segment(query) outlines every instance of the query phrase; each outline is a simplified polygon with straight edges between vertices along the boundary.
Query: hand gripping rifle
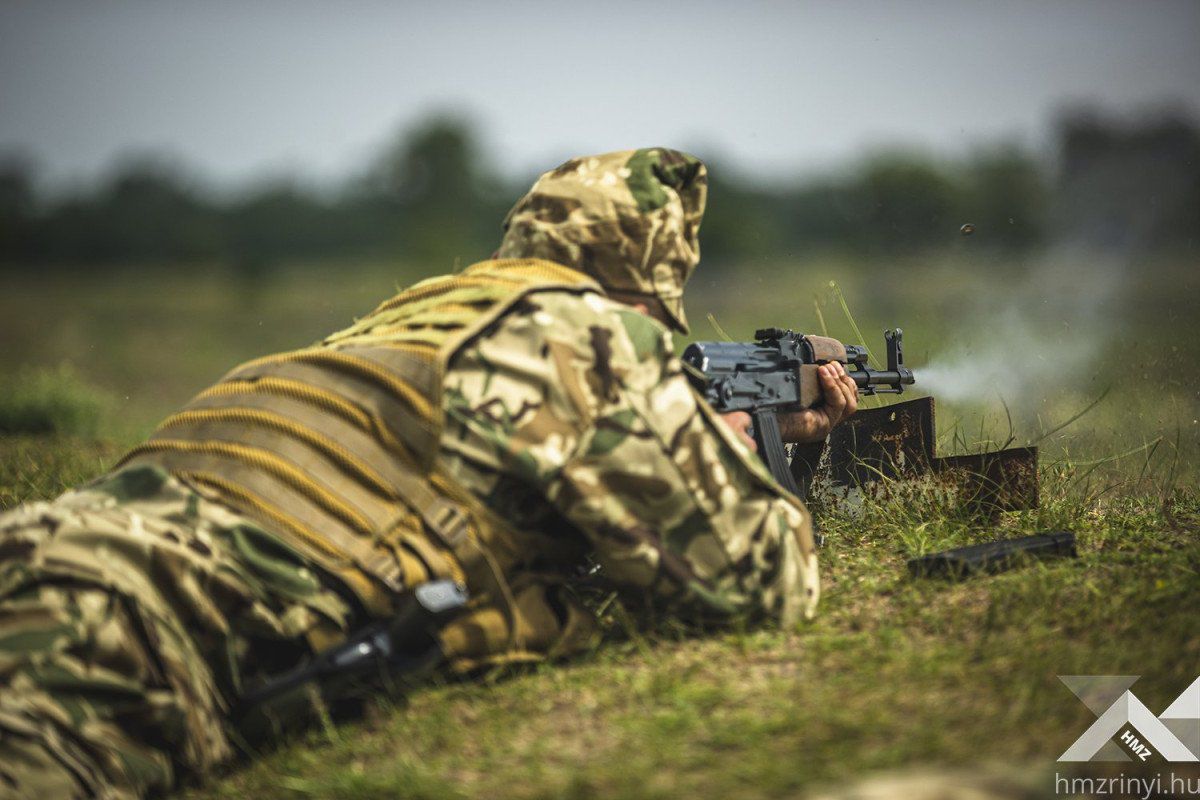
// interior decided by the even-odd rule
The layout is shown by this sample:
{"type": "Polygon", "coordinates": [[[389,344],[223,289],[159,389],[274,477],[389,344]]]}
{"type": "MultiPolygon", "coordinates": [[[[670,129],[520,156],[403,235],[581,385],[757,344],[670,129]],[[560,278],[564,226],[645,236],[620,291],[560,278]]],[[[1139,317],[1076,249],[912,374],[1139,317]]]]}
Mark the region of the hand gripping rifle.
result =
{"type": "Polygon", "coordinates": [[[823,396],[817,371],[820,365],[834,361],[841,362],[855,382],[860,394],[903,393],[903,387],[914,383],[914,373],[903,365],[902,331],[898,329],[884,331],[887,351],[887,370],[874,370],[867,366],[867,352],[864,346],[846,345],[833,338],[800,334],[779,327],[756,330],[754,342],[698,342],[687,346],[682,357],[696,386],[719,414],[745,410],[752,415],[753,435],[760,455],[777,481],[788,490],[797,493],[779,428],[777,413],[803,410],[819,404],[823,396]]]}

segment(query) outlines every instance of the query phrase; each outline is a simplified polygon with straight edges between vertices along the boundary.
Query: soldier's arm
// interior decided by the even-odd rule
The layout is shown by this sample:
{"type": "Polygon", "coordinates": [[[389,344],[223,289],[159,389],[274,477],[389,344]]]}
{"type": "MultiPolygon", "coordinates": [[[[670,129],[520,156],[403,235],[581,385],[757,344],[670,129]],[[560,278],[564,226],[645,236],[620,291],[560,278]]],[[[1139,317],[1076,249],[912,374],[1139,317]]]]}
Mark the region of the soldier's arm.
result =
{"type": "Polygon", "coordinates": [[[606,575],[623,586],[642,588],[698,616],[749,614],[791,620],[815,609],[819,588],[809,515],[802,505],[776,485],[759,461],[693,392],[672,352],[668,333],[645,316],[593,294],[579,296],[558,293],[538,295],[457,356],[447,379],[447,427],[442,442],[444,462],[480,495],[488,496],[490,475],[514,476],[551,504],[588,538],[606,575]]]}

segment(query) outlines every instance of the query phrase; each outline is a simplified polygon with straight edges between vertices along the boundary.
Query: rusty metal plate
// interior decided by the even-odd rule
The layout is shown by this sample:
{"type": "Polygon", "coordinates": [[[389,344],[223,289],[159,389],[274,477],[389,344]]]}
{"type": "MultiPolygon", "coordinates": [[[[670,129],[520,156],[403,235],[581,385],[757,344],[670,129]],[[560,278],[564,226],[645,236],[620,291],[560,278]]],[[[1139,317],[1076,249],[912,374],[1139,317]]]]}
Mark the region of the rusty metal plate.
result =
{"type": "Polygon", "coordinates": [[[859,487],[884,479],[912,479],[932,472],[953,487],[962,501],[987,517],[998,512],[1037,508],[1039,500],[1036,447],[1019,447],[993,452],[937,458],[936,452],[935,402],[930,396],[860,411],[832,432],[816,475],[812,475],[812,465],[805,466],[793,461],[793,471],[804,493],[813,484],[831,487],[859,487]]]}
{"type": "Polygon", "coordinates": [[[835,485],[855,486],[885,478],[911,477],[929,471],[935,456],[934,399],[925,397],[877,408],[861,410],[833,431],[829,440],[828,480],[835,485]]]}
{"type": "Polygon", "coordinates": [[[935,459],[934,469],[940,477],[953,483],[957,488],[960,499],[985,514],[1036,508],[1039,504],[1039,487],[1037,471],[1038,451],[1037,447],[1017,447],[989,453],[951,456],[935,459]]]}

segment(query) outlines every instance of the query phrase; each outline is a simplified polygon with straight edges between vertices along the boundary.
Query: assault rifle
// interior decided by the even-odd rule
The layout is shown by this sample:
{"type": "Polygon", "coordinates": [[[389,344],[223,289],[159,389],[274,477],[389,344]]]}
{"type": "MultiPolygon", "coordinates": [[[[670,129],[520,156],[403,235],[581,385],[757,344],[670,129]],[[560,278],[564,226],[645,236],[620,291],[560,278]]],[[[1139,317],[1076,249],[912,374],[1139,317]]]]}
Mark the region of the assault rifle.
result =
{"type": "Polygon", "coordinates": [[[310,683],[321,684],[327,682],[349,685],[355,680],[386,675],[420,675],[438,666],[444,657],[436,636],[438,630],[466,608],[469,597],[465,586],[443,578],[420,585],[402,599],[394,618],[364,628],[345,642],[321,652],[305,663],[243,694],[234,715],[245,719],[276,698],[284,696],[310,683]]]}
{"type": "Polygon", "coordinates": [[[698,342],[687,346],[682,357],[695,384],[715,410],[721,413],[744,411],[752,416],[752,433],[761,456],[773,475],[783,487],[797,494],[797,487],[790,468],[777,420],[777,413],[803,410],[819,404],[822,396],[817,370],[820,365],[834,361],[842,362],[863,396],[881,393],[901,394],[904,386],[915,383],[913,372],[903,365],[902,332],[899,328],[884,332],[887,354],[887,370],[875,370],[867,366],[868,355],[865,346],[847,345],[830,337],[803,335],[779,327],[756,330],[754,342],[698,342]]]}

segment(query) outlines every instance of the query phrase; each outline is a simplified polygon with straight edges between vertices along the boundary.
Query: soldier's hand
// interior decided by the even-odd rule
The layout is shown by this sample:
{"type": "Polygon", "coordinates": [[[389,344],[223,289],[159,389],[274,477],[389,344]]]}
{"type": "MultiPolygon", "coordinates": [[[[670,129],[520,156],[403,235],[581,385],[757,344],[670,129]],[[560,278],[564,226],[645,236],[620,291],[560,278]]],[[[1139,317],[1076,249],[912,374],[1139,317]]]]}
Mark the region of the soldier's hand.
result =
{"type": "Polygon", "coordinates": [[[823,402],[821,406],[778,416],[782,440],[791,443],[810,443],[824,440],[835,426],[857,411],[858,395],[856,384],[840,362],[830,362],[819,367],[817,371],[822,390],[823,402]]]}
{"type": "Polygon", "coordinates": [[[749,435],[749,429],[752,423],[752,419],[749,413],[742,411],[736,411],[722,414],[720,415],[724,421],[750,449],[753,453],[757,451],[757,445],[753,438],[749,435]]]}

